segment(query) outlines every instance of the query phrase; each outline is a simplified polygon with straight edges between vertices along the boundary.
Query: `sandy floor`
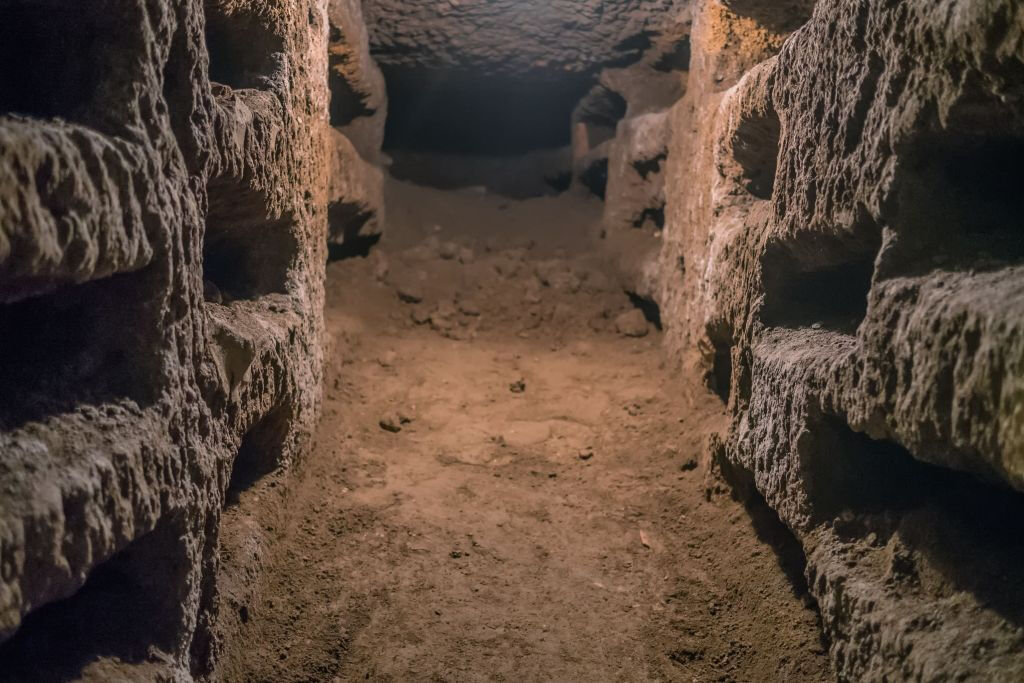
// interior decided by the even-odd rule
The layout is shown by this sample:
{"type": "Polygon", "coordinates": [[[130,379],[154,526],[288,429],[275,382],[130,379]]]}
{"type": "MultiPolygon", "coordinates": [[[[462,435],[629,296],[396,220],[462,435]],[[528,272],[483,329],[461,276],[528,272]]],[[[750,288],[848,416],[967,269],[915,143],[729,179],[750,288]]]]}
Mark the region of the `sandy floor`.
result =
{"type": "Polygon", "coordinates": [[[391,187],[392,233],[369,259],[351,259],[329,265],[327,319],[331,340],[323,422],[312,450],[285,492],[265,482],[244,494],[240,506],[252,508],[271,498],[282,505],[261,591],[244,610],[243,642],[227,648],[224,673],[228,681],[818,681],[831,679],[813,613],[803,602],[798,568],[784,551],[786,534],[765,510],[735,503],[713,479],[707,492],[703,444],[709,431],[722,425],[721,404],[714,395],[666,366],[654,327],[642,338],[619,334],[613,320],[631,306],[592,253],[565,253],[568,244],[587,244],[597,215],[593,203],[572,196],[519,203],[470,192],[440,192],[396,184],[391,187]]]}

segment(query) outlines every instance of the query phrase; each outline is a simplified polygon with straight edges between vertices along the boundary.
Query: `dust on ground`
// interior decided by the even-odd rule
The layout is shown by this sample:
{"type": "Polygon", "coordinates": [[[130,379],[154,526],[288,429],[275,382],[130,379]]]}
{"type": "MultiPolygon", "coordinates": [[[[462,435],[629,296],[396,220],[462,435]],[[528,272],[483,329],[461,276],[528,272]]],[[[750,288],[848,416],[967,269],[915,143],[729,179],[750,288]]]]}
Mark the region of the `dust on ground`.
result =
{"type": "Polygon", "coordinates": [[[765,509],[738,504],[707,471],[705,438],[726,423],[720,401],[702,386],[672,369],[661,352],[658,330],[641,320],[591,244],[600,206],[574,194],[519,202],[472,190],[443,192],[392,182],[389,188],[390,234],[369,258],[340,261],[327,267],[329,352],[324,418],[311,451],[285,488],[273,476],[242,495],[241,507],[281,506],[263,584],[245,610],[244,647],[225,652],[224,677],[230,681],[820,681],[831,678],[814,611],[807,606],[798,562],[786,552],[787,534],[765,509]]]}

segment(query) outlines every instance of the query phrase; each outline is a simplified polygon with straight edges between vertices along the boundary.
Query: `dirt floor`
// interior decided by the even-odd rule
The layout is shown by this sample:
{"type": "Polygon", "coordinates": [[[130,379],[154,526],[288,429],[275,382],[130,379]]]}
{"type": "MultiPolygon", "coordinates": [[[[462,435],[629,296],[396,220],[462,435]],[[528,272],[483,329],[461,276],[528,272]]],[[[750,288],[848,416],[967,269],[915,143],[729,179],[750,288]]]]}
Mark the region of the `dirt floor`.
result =
{"type": "MultiPolygon", "coordinates": [[[[331,340],[323,421],[313,449],[287,488],[272,477],[245,493],[227,517],[269,505],[279,506],[263,584],[243,610],[243,639],[225,652],[224,678],[235,681],[821,681],[831,678],[814,611],[805,602],[799,557],[787,533],[763,506],[736,503],[704,463],[706,434],[723,425],[722,405],[715,395],[665,364],[657,329],[617,317],[634,309],[591,245],[601,206],[576,195],[516,202],[473,190],[441,192],[393,182],[389,189],[389,235],[369,256],[329,264],[327,317],[331,340]]],[[[227,537],[227,563],[239,541],[227,537]]]]}

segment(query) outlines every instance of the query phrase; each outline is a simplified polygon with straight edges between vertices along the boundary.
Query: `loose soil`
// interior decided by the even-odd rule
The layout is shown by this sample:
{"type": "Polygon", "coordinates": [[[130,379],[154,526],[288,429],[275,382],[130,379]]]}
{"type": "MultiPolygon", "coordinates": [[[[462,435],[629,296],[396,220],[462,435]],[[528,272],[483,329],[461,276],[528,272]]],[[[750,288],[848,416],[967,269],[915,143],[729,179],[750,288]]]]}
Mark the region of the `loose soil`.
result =
{"type": "Polygon", "coordinates": [[[389,235],[369,256],[329,264],[327,322],[330,335],[324,418],[311,451],[288,481],[276,474],[243,493],[224,521],[225,563],[238,563],[251,519],[261,519],[270,539],[259,584],[240,605],[242,635],[224,652],[224,678],[231,681],[819,681],[831,678],[816,619],[803,587],[799,551],[777,519],[756,502],[740,505],[708,467],[706,436],[726,424],[721,401],[694,379],[681,374],[664,358],[654,326],[641,338],[618,333],[614,319],[632,308],[593,239],[601,207],[570,192],[559,197],[515,202],[480,191],[437,191],[393,182],[389,188],[389,235]]]}

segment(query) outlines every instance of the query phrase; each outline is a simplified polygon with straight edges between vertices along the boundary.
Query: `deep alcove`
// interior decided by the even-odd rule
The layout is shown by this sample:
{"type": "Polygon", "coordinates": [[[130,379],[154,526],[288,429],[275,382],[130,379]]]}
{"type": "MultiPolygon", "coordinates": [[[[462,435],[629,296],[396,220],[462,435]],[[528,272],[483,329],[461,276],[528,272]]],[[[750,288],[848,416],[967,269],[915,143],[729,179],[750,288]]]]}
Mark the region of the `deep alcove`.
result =
{"type": "Polygon", "coordinates": [[[393,157],[392,175],[442,189],[479,185],[508,196],[523,197],[557,193],[565,188],[570,168],[570,121],[574,107],[591,85],[592,77],[585,74],[557,74],[545,72],[516,76],[483,72],[397,69],[385,69],[389,100],[385,150],[393,157]]]}

